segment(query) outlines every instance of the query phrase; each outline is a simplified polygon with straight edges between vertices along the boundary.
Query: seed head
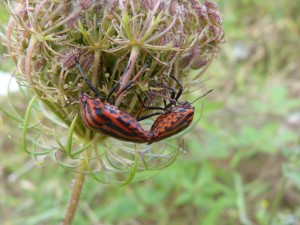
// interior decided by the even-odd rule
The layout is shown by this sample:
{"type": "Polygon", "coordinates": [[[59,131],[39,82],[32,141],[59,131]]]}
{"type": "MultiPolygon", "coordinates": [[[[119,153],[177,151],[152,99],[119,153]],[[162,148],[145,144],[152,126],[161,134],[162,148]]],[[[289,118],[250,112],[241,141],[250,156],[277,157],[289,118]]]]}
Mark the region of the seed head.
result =
{"type": "MultiPolygon", "coordinates": [[[[184,91],[190,89],[185,83],[186,79],[190,85],[200,83],[192,77],[188,77],[191,69],[196,69],[199,73],[207,67],[217,54],[220,46],[224,39],[224,33],[222,25],[222,17],[217,4],[211,1],[189,0],[144,0],[140,1],[130,0],[79,0],[75,1],[67,0],[24,0],[18,2],[11,10],[11,18],[6,30],[1,37],[6,35],[6,39],[0,39],[8,48],[8,54],[13,57],[18,67],[17,79],[32,90],[54,114],[58,117],[69,127],[74,127],[74,132],[81,140],[94,138],[96,134],[85,127],[79,119],[74,122],[74,116],[78,113],[79,107],[76,101],[81,92],[90,93],[90,88],[84,82],[76,66],[75,57],[79,61],[87,78],[104,99],[117,82],[121,85],[111,97],[112,101],[116,100],[116,107],[135,116],[139,111],[141,104],[135,93],[146,96],[153,81],[177,88],[169,77],[171,74],[182,82],[184,91]],[[136,79],[131,88],[118,98],[114,99],[119,91],[137,74],[146,63],[148,67],[136,79]]],[[[161,106],[165,99],[154,94],[150,99],[150,104],[161,106]]],[[[151,161],[151,154],[145,152],[136,158],[145,157],[143,162],[151,161]]],[[[170,94],[161,88],[153,91],[163,95],[170,94]]],[[[122,162],[128,161],[115,158],[116,167],[122,162]]],[[[135,158],[134,154],[128,154],[130,159],[135,158]]],[[[127,163],[124,168],[129,168],[127,163]]]]}

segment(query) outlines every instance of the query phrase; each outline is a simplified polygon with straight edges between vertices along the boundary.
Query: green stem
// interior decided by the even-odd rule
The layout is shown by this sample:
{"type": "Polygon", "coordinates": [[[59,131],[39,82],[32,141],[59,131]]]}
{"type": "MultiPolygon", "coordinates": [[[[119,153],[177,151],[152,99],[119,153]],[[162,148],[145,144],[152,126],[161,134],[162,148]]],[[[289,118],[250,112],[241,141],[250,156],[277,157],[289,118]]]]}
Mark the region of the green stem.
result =
{"type": "MultiPolygon", "coordinates": [[[[85,161],[83,159],[82,162],[79,168],[78,167],[78,172],[75,177],[75,181],[73,185],[71,197],[69,200],[69,202],[65,216],[64,220],[63,225],[71,225],[75,215],[78,205],[82,191],[85,180],[85,173],[87,166],[85,161]]],[[[87,150],[88,151],[87,149],[84,154],[87,154],[87,150]]]]}

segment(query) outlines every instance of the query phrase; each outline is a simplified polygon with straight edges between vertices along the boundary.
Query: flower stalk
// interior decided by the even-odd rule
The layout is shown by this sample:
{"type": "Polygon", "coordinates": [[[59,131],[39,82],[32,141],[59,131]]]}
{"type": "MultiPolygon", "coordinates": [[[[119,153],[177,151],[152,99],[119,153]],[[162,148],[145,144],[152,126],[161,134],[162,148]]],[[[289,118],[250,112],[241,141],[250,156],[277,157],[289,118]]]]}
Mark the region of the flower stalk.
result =
{"type": "Polygon", "coordinates": [[[81,161],[81,163],[77,171],[72,189],[71,197],[70,197],[69,201],[65,215],[63,225],[71,225],[75,215],[79,202],[82,191],[84,185],[85,179],[85,172],[87,168],[86,163],[86,161],[81,161]]]}

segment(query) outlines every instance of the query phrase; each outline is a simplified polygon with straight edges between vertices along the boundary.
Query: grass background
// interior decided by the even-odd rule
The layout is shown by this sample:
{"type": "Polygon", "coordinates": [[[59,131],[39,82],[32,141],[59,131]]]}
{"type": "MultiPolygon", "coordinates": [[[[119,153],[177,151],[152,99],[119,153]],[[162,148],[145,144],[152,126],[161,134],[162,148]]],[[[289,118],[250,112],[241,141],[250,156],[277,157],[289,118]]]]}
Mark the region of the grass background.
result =
{"type": "MultiPolygon", "coordinates": [[[[180,156],[176,162],[153,178],[121,188],[103,185],[88,177],[83,192],[74,225],[86,224],[101,225],[113,224],[122,225],[174,224],[229,225],[300,225],[300,219],[300,137],[300,56],[300,6],[299,2],[278,0],[274,1],[243,0],[217,1],[223,12],[226,40],[218,57],[204,76],[207,86],[214,89],[213,93],[206,97],[203,115],[199,125],[185,137],[186,154],[180,156]]],[[[4,114],[0,114],[0,216],[1,224],[8,225],[58,224],[64,216],[64,211],[70,195],[71,184],[74,174],[65,170],[50,160],[42,166],[36,166],[31,158],[18,148],[22,129],[17,126],[4,114]]],[[[16,95],[14,101],[22,115],[26,107],[24,100],[16,95]]],[[[1,70],[11,71],[12,63],[1,56],[1,70]]],[[[6,97],[0,97],[1,107],[6,108],[8,102],[6,97]]],[[[6,17],[0,9],[1,21],[5,21],[6,17]]],[[[0,47],[2,53],[4,48],[0,47]]]]}

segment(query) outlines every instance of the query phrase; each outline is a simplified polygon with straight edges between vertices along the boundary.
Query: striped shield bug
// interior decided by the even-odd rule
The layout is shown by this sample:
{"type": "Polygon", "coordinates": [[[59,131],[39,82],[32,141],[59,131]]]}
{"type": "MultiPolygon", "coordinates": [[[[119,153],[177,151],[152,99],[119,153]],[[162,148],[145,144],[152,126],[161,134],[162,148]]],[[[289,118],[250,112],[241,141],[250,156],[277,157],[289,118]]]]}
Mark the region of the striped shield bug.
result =
{"type": "MultiPolygon", "coordinates": [[[[167,105],[165,101],[165,106],[163,107],[149,106],[145,106],[147,98],[143,100],[141,109],[138,114],[137,119],[139,121],[151,117],[155,115],[159,115],[153,124],[150,130],[150,134],[151,138],[147,143],[148,145],[154,142],[160,141],[177,134],[185,129],[190,125],[193,120],[195,108],[192,105],[195,101],[203,97],[212,91],[212,89],[200,97],[196,99],[192,104],[187,101],[183,102],[178,101],[182,93],[183,89],[181,84],[175,77],[171,75],[171,76],[176,82],[180,87],[177,93],[171,88],[160,84],[160,86],[170,90],[171,94],[171,98],[166,98],[170,101],[167,105]],[[142,108],[151,109],[161,110],[164,112],[155,112],[141,117],[139,116],[141,112],[142,108]]],[[[138,96],[139,100],[142,101],[140,97],[138,96]]],[[[165,98],[167,97],[163,96],[165,98]]]]}
{"type": "Polygon", "coordinates": [[[87,93],[81,93],[79,98],[80,104],[80,108],[81,116],[82,120],[86,127],[92,130],[111,137],[124,141],[138,143],[145,143],[149,141],[151,136],[148,131],[144,130],[136,119],[128,113],[119,109],[115,106],[109,102],[109,98],[106,99],[102,98],[94,86],[89,81],[84,73],[78,60],[75,58],[76,63],[81,75],[91,90],[95,93],[97,97],[95,98],[90,97],[87,93]]]}

